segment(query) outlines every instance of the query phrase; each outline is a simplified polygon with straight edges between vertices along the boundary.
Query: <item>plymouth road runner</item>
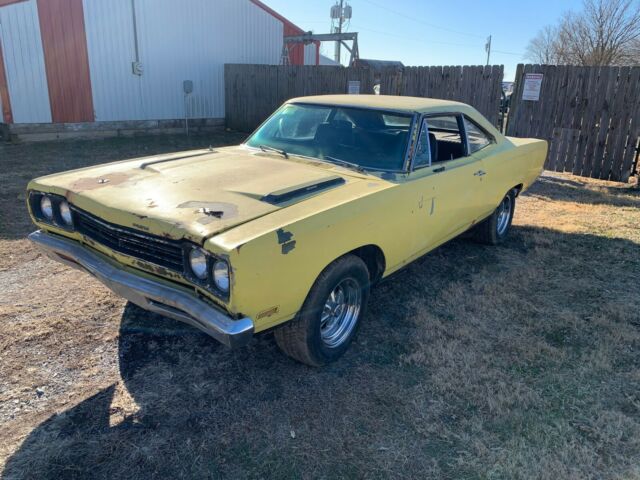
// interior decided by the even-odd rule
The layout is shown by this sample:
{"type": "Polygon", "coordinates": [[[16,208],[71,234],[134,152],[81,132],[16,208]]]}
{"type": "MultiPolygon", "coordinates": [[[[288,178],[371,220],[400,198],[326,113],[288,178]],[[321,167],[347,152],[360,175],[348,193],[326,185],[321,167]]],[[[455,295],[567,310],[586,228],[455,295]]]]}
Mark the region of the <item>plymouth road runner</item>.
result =
{"type": "Polygon", "coordinates": [[[92,274],[118,294],[141,307],[196,326],[229,347],[246,344],[255,333],[273,329],[276,342],[286,354],[309,365],[321,365],[339,358],[346,350],[363,318],[371,286],[429,251],[471,228],[480,241],[494,245],[504,240],[510,228],[517,196],[529,187],[541,172],[547,149],[546,141],[505,137],[471,106],[450,101],[406,97],[337,95],[299,98],[286,102],[241,145],[128,160],[44,177],[32,181],[28,187],[28,208],[39,229],[29,237],[52,258],[92,274]]]}

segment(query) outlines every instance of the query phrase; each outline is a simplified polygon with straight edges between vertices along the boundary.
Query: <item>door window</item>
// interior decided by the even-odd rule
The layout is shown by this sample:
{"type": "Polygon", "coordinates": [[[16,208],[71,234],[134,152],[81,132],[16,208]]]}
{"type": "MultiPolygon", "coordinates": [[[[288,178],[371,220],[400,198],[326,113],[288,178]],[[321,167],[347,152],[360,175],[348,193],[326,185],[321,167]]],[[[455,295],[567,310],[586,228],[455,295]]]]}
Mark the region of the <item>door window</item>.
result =
{"type": "Polygon", "coordinates": [[[432,163],[447,161],[457,159],[465,156],[465,148],[461,131],[459,117],[455,115],[445,115],[441,116],[427,117],[426,119],[431,147],[431,155],[432,163]]]}

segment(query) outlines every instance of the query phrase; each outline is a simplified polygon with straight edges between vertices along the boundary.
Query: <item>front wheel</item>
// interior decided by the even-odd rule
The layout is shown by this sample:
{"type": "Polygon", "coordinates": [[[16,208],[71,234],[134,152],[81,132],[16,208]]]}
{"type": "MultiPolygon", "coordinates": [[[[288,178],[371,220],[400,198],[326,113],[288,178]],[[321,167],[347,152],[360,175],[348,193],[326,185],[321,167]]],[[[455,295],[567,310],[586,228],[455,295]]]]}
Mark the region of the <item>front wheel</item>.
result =
{"type": "Polygon", "coordinates": [[[320,275],[311,289],[297,318],[285,324],[274,332],[276,341],[281,350],[292,358],[311,366],[321,366],[336,360],[344,354],[353,339],[365,310],[369,292],[369,273],[365,264],[360,258],[354,255],[346,255],[333,262],[320,275]]]}
{"type": "Polygon", "coordinates": [[[511,225],[515,209],[516,191],[512,189],[507,193],[498,206],[491,215],[475,227],[475,236],[480,242],[491,245],[496,245],[502,243],[508,235],[511,225]]]}

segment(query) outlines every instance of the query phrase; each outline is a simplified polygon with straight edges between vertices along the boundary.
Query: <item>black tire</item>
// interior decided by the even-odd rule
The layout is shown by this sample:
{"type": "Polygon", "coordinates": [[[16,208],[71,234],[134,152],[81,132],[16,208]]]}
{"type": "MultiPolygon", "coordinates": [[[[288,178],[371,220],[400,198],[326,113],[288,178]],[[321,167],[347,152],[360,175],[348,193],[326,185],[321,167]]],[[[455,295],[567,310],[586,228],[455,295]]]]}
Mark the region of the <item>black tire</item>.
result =
{"type": "Polygon", "coordinates": [[[505,196],[499,205],[490,216],[477,225],[474,229],[474,236],[477,241],[489,245],[497,245],[501,243],[507,238],[511,225],[515,209],[516,191],[512,189],[505,196]],[[500,221],[501,213],[505,203],[508,202],[509,208],[509,213],[505,225],[500,221]]]}
{"type": "Polygon", "coordinates": [[[370,287],[370,278],[368,270],[365,264],[359,257],[350,254],[337,259],[322,271],[310,291],[298,316],[293,320],[274,331],[276,342],[284,353],[298,361],[308,365],[318,367],[334,361],[341,357],[348,348],[353,339],[365,313],[370,287]],[[331,294],[346,282],[353,288],[357,288],[360,293],[358,300],[353,303],[360,303],[355,323],[336,346],[328,346],[321,333],[321,317],[331,294]]]}

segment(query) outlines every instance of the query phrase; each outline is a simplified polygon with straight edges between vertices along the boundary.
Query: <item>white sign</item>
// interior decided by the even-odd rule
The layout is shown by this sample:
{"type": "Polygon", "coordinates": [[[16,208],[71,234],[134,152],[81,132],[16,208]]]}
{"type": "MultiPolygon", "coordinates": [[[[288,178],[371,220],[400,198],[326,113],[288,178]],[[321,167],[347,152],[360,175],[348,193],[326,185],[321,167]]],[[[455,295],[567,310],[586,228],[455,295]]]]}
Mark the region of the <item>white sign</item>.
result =
{"type": "Polygon", "coordinates": [[[360,94],[360,81],[348,81],[348,94],[360,94]]]}
{"type": "Polygon", "coordinates": [[[534,101],[538,101],[540,97],[540,94],[543,77],[543,74],[527,73],[525,76],[524,87],[522,96],[522,100],[534,101]]]}

